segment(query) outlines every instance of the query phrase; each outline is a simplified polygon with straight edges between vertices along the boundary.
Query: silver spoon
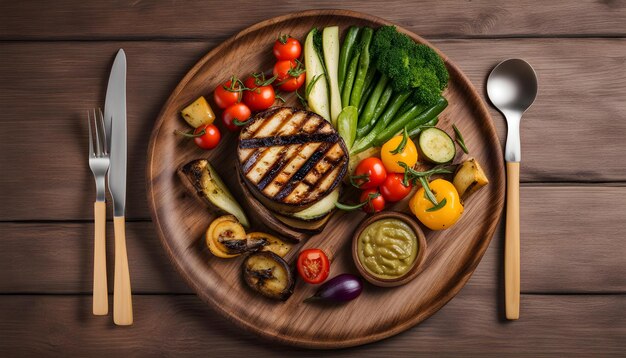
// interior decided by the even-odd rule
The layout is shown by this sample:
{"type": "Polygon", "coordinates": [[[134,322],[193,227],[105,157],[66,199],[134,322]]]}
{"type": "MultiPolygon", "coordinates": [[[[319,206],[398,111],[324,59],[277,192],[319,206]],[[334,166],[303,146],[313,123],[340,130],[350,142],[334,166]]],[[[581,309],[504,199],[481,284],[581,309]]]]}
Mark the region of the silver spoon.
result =
{"type": "Polygon", "coordinates": [[[493,104],[506,118],[508,131],[505,149],[505,155],[507,176],[505,250],[505,303],[507,319],[514,320],[519,319],[520,293],[520,234],[519,211],[519,174],[521,157],[520,138],[520,123],[522,115],[533,103],[536,97],[538,88],[536,73],[530,64],[521,59],[508,59],[497,65],[490,74],[487,81],[487,91],[489,98],[493,104]]]}

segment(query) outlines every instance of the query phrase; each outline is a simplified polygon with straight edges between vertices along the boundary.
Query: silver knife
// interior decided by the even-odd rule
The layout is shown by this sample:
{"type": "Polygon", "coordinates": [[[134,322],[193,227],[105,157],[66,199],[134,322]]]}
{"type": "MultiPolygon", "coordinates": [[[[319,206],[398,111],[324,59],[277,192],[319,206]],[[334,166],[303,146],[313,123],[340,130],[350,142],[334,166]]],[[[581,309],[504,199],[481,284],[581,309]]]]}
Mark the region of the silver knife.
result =
{"type": "Polygon", "coordinates": [[[115,248],[114,297],[113,317],[116,325],[129,325],[133,324],[132,300],[125,235],[125,214],[127,167],[127,136],[126,113],[126,57],[124,52],[121,48],[117,54],[113,64],[109,79],[105,102],[105,125],[110,127],[105,129],[112,134],[108,137],[111,141],[110,150],[110,159],[111,163],[108,174],[109,189],[113,200],[114,214],[115,248]]]}

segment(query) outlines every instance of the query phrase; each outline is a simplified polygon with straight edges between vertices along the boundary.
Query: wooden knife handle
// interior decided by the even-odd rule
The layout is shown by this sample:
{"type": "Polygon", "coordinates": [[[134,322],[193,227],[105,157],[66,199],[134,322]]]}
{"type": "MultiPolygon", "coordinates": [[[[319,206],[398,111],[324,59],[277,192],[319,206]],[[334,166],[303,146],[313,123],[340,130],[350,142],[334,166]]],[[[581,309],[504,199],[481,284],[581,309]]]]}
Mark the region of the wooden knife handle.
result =
{"type": "Polygon", "coordinates": [[[520,231],[519,208],[519,180],[520,162],[507,162],[507,194],[505,242],[505,260],[504,264],[505,278],[505,300],[506,318],[510,320],[516,320],[519,318],[520,298],[520,231]]]}
{"type": "Polygon", "coordinates": [[[133,321],[132,300],[128,261],[127,255],[125,233],[125,216],[114,216],[115,243],[115,265],[114,288],[114,307],[113,317],[115,325],[132,325],[133,321]]]}
{"type": "Polygon", "coordinates": [[[94,219],[95,223],[94,242],[94,265],[93,288],[93,315],[108,315],[108,296],[107,283],[106,260],[106,203],[102,201],[96,201],[94,204],[94,219]]]}

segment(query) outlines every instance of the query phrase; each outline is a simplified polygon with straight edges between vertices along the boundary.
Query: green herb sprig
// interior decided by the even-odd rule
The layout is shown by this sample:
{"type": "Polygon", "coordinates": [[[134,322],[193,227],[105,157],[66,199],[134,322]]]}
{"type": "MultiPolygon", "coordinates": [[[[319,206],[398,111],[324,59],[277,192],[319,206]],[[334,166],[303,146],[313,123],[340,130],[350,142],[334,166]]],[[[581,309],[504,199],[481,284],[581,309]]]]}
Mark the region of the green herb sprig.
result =
{"type": "Polygon", "coordinates": [[[468,148],[467,147],[464,141],[464,139],[459,129],[453,124],[452,126],[455,133],[456,141],[459,145],[465,154],[469,154],[468,148]]]}

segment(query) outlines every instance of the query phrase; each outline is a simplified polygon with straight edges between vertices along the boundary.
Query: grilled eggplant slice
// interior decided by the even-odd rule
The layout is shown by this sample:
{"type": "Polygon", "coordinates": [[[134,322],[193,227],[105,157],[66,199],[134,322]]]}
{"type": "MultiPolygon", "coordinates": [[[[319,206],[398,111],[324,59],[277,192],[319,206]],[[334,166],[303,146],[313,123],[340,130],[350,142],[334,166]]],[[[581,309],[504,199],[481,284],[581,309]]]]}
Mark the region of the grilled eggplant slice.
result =
{"type": "Polygon", "coordinates": [[[272,235],[266,233],[260,232],[252,232],[247,235],[247,240],[253,243],[259,242],[263,242],[262,251],[269,251],[274,253],[281,257],[285,257],[285,256],[291,249],[293,245],[282,240],[272,235]]]}
{"type": "Polygon", "coordinates": [[[300,211],[316,203],[331,193],[340,183],[347,171],[348,153],[344,142],[329,122],[315,113],[290,107],[281,107],[267,110],[256,115],[240,133],[238,145],[238,168],[246,185],[259,201],[272,210],[283,213],[300,211]]]}
{"type": "Polygon", "coordinates": [[[243,210],[210,164],[208,160],[202,159],[197,159],[185,165],[179,170],[179,174],[192,190],[193,190],[202,198],[213,207],[217,207],[221,211],[234,215],[237,219],[244,227],[248,228],[249,224],[248,220],[243,210]]]}
{"type": "Polygon", "coordinates": [[[457,190],[462,200],[466,200],[470,196],[479,189],[488,184],[488,180],[480,164],[474,158],[470,158],[460,165],[453,179],[453,184],[457,190]]]}
{"type": "Polygon", "coordinates": [[[281,257],[270,251],[261,251],[250,255],[243,261],[243,278],[250,288],[269,298],[281,300],[286,300],[292,295],[295,282],[293,275],[287,263],[281,257]]]}

